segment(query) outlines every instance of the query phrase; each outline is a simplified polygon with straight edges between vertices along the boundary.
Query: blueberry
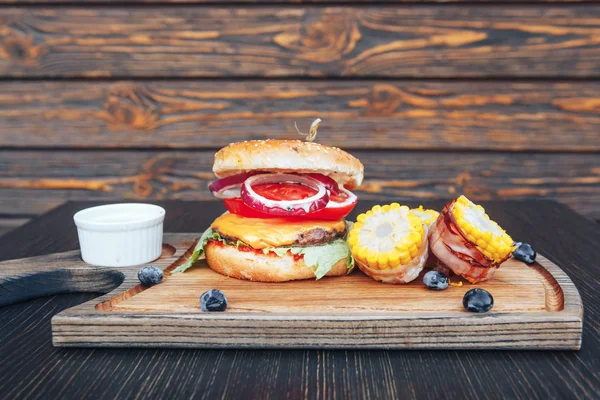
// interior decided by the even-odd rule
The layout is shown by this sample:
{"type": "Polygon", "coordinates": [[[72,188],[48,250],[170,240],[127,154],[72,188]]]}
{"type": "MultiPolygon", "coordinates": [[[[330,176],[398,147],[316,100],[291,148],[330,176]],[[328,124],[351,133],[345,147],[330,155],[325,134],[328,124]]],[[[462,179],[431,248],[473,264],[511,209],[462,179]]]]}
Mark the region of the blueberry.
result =
{"type": "Polygon", "coordinates": [[[157,284],[161,282],[163,278],[163,271],[159,268],[152,266],[145,266],[139,270],[138,274],[138,278],[142,284],[148,286],[152,286],[157,284]]]}
{"type": "Polygon", "coordinates": [[[430,271],[425,274],[423,278],[423,282],[428,289],[435,290],[445,290],[448,286],[448,277],[438,271],[430,271]]]}
{"type": "Polygon", "coordinates": [[[220,290],[216,289],[212,289],[207,291],[201,295],[200,300],[200,304],[202,311],[208,312],[217,311],[225,311],[227,307],[227,299],[224,294],[220,290]]]}
{"type": "Polygon", "coordinates": [[[493,306],[493,298],[491,294],[487,291],[479,288],[475,288],[470,290],[466,292],[463,298],[463,305],[466,310],[473,312],[486,312],[490,310],[493,306]]]}
{"type": "Polygon", "coordinates": [[[517,246],[513,254],[514,258],[524,262],[529,265],[532,265],[535,261],[536,255],[536,251],[527,243],[523,243],[519,242],[515,244],[517,246]]]}

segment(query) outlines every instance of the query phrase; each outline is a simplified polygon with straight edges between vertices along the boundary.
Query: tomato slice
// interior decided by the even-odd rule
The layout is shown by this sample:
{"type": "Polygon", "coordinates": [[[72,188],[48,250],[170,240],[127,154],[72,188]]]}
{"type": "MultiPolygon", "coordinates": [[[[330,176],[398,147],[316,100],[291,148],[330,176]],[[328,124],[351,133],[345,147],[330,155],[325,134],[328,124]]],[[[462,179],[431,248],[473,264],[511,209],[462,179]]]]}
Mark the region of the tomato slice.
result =
{"type": "Polygon", "coordinates": [[[318,219],[327,220],[338,220],[342,219],[348,215],[352,211],[356,205],[356,201],[345,206],[341,207],[331,207],[333,201],[330,197],[330,201],[327,207],[323,209],[310,214],[305,217],[312,219],[320,220],[318,219]]]}
{"type": "MultiPolygon", "coordinates": [[[[342,203],[348,198],[343,192],[338,195],[330,195],[330,201],[326,208],[303,216],[293,217],[291,216],[286,218],[294,219],[299,218],[304,219],[327,220],[340,220],[347,216],[353,209],[356,205],[356,201],[342,207],[336,207],[334,203],[342,203]]],[[[241,198],[232,198],[228,199],[223,199],[228,212],[249,218],[278,218],[278,217],[263,213],[245,204],[241,198]]],[[[265,192],[260,194],[268,199],[267,194],[271,196],[275,196],[274,191],[269,188],[265,188],[265,192]]],[[[265,186],[274,185],[278,186],[284,184],[266,184],[253,186],[254,190],[258,193],[257,186],[265,186]]],[[[296,196],[301,194],[294,191],[296,188],[290,192],[285,194],[289,196],[296,196]]],[[[293,198],[273,198],[273,200],[293,200],[293,198]]],[[[315,194],[310,192],[306,197],[315,194]]],[[[309,191],[314,190],[304,186],[309,191]]],[[[296,186],[302,186],[304,185],[290,184],[296,186]]],[[[281,195],[286,190],[282,189],[281,195]]]]}
{"type": "Polygon", "coordinates": [[[330,201],[335,201],[333,202],[341,203],[345,201],[348,197],[349,196],[342,192],[335,194],[330,193],[330,201]]]}
{"type": "Polygon", "coordinates": [[[313,196],[317,194],[317,190],[299,183],[268,183],[255,185],[251,187],[256,193],[270,200],[282,201],[283,200],[301,200],[313,196]]]}
{"type": "Polygon", "coordinates": [[[247,205],[240,197],[233,198],[223,199],[225,205],[227,209],[230,213],[238,215],[249,218],[278,218],[276,217],[259,211],[247,205]]]}

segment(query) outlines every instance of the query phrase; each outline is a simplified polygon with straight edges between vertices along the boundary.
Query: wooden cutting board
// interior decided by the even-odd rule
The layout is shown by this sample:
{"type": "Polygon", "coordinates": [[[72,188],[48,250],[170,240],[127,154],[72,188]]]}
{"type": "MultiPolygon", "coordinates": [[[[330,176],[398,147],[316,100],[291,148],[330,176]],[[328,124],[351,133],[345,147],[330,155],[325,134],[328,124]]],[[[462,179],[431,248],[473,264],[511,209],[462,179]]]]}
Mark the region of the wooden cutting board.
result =
{"type": "Polygon", "coordinates": [[[170,275],[169,271],[184,262],[197,235],[187,234],[165,234],[162,257],[151,264],[165,269],[165,280],[160,284],[150,288],[140,285],[137,277],[138,267],[116,269],[88,266],[81,259],[78,251],[0,262],[0,305],[49,294],[80,291],[108,293],[101,297],[61,312],[51,320],[54,346],[105,347],[245,348],[271,348],[486,349],[579,349],[581,344],[583,308],[577,288],[561,269],[539,254],[537,263],[531,267],[515,260],[507,261],[497,272],[493,280],[475,285],[452,286],[439,292],[426,289],[420,278],[408,285],[392,285],[375,282],[357,270],[348,276],[282,283],[257,283],[225,277],[210,270],[203,261],[184,273],[170,275]],[[494,307],[489,313],[479,314],[463,311],[462,300],[464,293],[472,287],[486,288],[494,297],[494,307]],[[205,313],[200,310],[199,301],[201,293],[214,288],[222,290],[229,299],[228,311],[221,313],[205,313]]]}

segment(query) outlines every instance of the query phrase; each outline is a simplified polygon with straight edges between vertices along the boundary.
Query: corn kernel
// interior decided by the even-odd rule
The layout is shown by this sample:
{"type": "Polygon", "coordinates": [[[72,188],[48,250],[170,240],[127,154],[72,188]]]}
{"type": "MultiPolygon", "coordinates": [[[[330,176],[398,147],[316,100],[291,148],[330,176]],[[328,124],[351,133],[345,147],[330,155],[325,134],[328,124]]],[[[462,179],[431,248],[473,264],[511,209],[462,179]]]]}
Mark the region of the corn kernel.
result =
{"type": "Polygon", "coordinates": [[[409,253],[406,249],[402,248],[404,249],[398,249],[397,251],[398,257],[400,258],[401,262],[402,260],[410,257],[409,253]]]}
{"type": "Polygon", "coordinates": [[[389,206],[391,205],[385,205],[381,207],[381,211],[385,213],[389,212],[391,207],[389,206]]]}
{"type": "Polygon", "coordinates": [[[400,204],[395,202],[390,204],[390,208],[393,210],[396,210],[400,209],[400,204]]]}
{"type": "Polygon", "coordinates": [[[361,260],[366,260],[368,252],[367,249],[363,248],[362,247],[359,251],[358,256],[361,260]]]}
{"type": "Polygon", "coordinates": [[[412,245],[412,241],[409,236],[405,237],[401,240],[401,247],[406,250],[408,251],[409,247],[412,245]]]}
{"type": "Polygon", "coordinates": [[[420,244],[422,237],[422,236],[420,233],[416,232],[412,232],[409,234],[409,238],[412,243],[416,244],[420,244]]]}
{"type": "Polygon", "coordinates": [[[378,255],[378,265],[379,269],[385,269],[389,268],[388,262],[389,258],[387,254],[388,253],[383,253],[378,255]]]}
{"type": "Polygon", "coordinates": [[[381,264],[387,264],[389,259],[389,257],[388,253],[379,253],[378,256],[378,262],[381,264]]]}
{"type": "Polygon", "coordinates": [[[493,238],[492,233],[488,231],[487,231],[482,234],[482,239],[487,243],[488,243],[492,242],[493,238]]]}
{"type": "Polygon", "coordinates": [[[377,213],[381,211],[382,207],[380,205],[377,205],[373,206],[371,210],[373,213],[377,213]]]}
{"type": "Polygon", "coordinates": [[[366,218],[366,214],[364,213],[362,213],[357,216],[357,222],[362,223],[363,223],[366,218]]]}
{"type": "Polygon", "coordinates": [[[401,263],[400,257],[400,253],[399,253],[395,251],[391,253],[391,254],[388,261],[389,266],[393,268],[401,263]]]}
{"type": "Polygon", "coordinates": [[[375,268],[377,268],[378,263],[377,262],[377,253],[376,253],[369,251],[367,254],[366,260],[369,266],[375,268]]]}

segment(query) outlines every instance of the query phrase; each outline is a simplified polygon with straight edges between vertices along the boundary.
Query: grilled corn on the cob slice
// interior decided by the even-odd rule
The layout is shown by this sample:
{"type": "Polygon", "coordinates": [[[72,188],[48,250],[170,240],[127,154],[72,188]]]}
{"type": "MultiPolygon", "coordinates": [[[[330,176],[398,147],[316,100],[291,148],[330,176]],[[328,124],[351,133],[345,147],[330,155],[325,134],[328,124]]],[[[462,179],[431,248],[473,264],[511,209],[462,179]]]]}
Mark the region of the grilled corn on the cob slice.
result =
{"type": "Polygon", "coordinates": [[[444,266],[473,283],[490,279],[502,262],[509,258],[514,249],[512,238],[495,222],[486,214],[484,208],[473,203],[464,196],[460,196],[459,198],[445,205],[439,217],[431,227],[428,234],[431,251],[439,261],[438,265],[444,266]]]}
{"type": "Polygon", "coordinates": [[[389,205],[381,206],[377,205],[365,213],[359,215],[356,222],[348,234],[348,242],[359,268],[368,275],[379,281],[394,283],[409,282],[417,277],[423,266],[427,253],[427,239],[424,225],[420,218],[413,214],[408,207],[393,203],[389,205]]]}
{"type": "Polygon", "coordinates": [[[489,259],[499,263],[504,260],[514,251],[513,240],[495,221],[491,220],[483,207],[473,203],[463,195],[458,198],[455,203],[452,211],[455,219],[458,226],[471,243],[475,244],[480,251],[489,259]]]}

